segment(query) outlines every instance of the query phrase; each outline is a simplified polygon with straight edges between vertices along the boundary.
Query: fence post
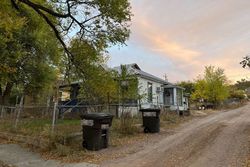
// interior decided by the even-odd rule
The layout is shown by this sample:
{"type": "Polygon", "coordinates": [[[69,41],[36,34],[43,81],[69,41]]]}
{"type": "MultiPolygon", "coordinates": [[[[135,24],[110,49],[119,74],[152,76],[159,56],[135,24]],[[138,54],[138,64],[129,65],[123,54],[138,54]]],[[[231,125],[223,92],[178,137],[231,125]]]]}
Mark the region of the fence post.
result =
{"type": "Polygon", "coordinates": [[[15,130],[17,127],[17,125],[19,121],[20,115],[22,109],[23,103],[23,98],[24,98],[22,95],[20,102],[17,115],[15,123],[15,130]]]}
{"type": "Polygon", "coordinates": [[[110,94],[109,91],[107,95],[109,96],[107,96],[108,98],[108,111],[110,114],[110,94]]]}
{"type": "Polygon", "coordinates": [[[115,105],[116,109],[116,118],[119,118],[119,105],[115,105]]]}
{"type": "Polygon", "coordinates": [[[57,102],[54,103],[53,114],[52,127],[52,133],[54,133],[55,124],[56,118],[57,102]]]}

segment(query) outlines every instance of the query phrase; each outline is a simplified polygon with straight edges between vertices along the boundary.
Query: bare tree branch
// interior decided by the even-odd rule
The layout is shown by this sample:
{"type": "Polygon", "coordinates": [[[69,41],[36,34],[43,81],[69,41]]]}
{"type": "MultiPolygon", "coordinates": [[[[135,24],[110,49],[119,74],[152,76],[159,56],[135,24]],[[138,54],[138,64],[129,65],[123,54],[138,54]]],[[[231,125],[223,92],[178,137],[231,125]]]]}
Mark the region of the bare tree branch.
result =
{"type": "Polygon", "coordinates": [[[45,14],[38,9],[37,8],[33,8],[47,23],[53,30],[56,36],[56,37],[62,45],[67,55],[70,57],[71,61],[73,61],[73,57],[71,53],[68,49],[66,45],[61,37],[59,32],[55,26],[45,14]]]}
{"type": "Polygon", "coordinates": [[[15,1],[16,0],[11,0],[12,5],[15,9],[19,10],[19,8],[15,1]]]}

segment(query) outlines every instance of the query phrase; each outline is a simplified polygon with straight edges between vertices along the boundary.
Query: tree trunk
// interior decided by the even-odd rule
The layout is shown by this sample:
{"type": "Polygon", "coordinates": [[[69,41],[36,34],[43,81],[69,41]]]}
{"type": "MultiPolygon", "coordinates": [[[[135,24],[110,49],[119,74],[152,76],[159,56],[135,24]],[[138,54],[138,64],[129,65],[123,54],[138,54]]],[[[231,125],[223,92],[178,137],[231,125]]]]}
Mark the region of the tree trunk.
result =
{"type": "Polygon", "coordinates": [[[0,104],[3,105],[8,105],[9,103],[9,99],[10,95],[13,85],[13,83],[9,82],[8,82],[5,88],[5,89],[0,96],[0,104]]]}

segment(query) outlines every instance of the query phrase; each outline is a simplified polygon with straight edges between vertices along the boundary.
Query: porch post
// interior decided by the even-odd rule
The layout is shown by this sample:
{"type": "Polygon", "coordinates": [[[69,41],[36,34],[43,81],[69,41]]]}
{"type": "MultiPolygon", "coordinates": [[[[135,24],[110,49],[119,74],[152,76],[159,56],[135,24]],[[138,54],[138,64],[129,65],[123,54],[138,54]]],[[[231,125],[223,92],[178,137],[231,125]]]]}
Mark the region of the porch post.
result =
{"type": "Polygon", "coordinates": [[[173,102],[174,106],[177,106],[177,93],[176,88],[173,88],[173,102]]]}

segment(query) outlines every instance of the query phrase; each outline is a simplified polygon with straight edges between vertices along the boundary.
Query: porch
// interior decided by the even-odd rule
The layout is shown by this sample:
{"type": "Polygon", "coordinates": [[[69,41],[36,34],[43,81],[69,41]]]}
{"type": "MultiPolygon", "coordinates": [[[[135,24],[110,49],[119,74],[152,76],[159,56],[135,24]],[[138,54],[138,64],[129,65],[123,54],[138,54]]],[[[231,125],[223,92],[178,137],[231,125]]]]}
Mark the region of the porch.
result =
{"type": "Polygon", "coordinates": [[[171,85],[165,85],[164,88],[163,97],[164,105],[165,107],[169,107],[171,111],[175,111],[179,110],[182,111],[187,110],[188,104],[188,99],[184,97],[184,88],[180,87],[181,86],[171,85]]]}

